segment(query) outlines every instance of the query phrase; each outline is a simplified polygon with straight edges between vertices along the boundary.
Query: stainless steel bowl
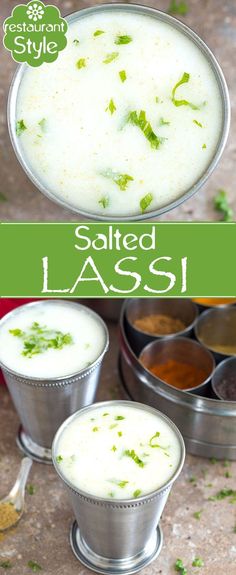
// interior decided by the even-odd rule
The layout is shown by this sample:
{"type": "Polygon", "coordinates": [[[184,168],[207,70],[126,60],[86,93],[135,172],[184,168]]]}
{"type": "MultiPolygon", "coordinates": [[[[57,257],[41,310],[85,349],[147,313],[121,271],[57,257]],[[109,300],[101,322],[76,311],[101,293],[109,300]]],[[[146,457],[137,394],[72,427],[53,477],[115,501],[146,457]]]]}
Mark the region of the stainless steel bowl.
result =
{"type": "MultiPolygon", "coordinates": [[[[135,404],[121,400],[98,403],[79,411],[66,420],[59,429],[55,437],[52,448],[53,463],[58,474],[66,487],[76,519],[78,527],[73,526],[71,533],[71,542],[73,550],[82,563],[99,573],[127,575],[138,571],[152,561],[160,551],[160,533],[158,524],[171,488],[178,476],[183,466],[185,455],[185,448],[181,434],[174,424],[161,413],[157,413],[155,409],[141,404],[135,404]],[[82,413],[89,412],[93,414],[96,409],[102,406],[107,411],[111,405],[121,406],[125,404],[134,407],[138,410],[145,410],[155,414],[165,420],[172,429],[177,437],[180,448],[180,459],[178,467],[168,482],[160,488],[150,493],[134,499],[106,499],[86,493],[73,485],[63,473],[56,457],[58,452],[57,447],[64,430],[71,423],[82,413]]],[[[96,482],[96,470],[94,480],[96,482]]]]}
{"type": "Polygon", "coordinates": [[[143,367],[134,352],[127,336],[127,325],[125,317],[126,302],[122,311],[120,322],[120,343],[121,347],[120,370],[123,384],[130,398],[155,407],[168,416],[179,428],[184,438],[187,450],[194,455],[224,459],[236,460],[236,402],[221,401],[178,390],[160,382],[157,387],[156,378],[143,367]]]}
{"type": "MultiPolygon", "coordinates": [[[[163,340],[154,341],[147,345],[142,351],[139,357],[140,362],[149,373],[153,365],[157,363],[161,364],[171,359],[178,362],[190,364],[194,367],[203,369],[206,374],[205,378],[199,385],[192,388],[184,389],[187,391],[203,395],[207,395],[210,387],[210,381],[215,368],[215,363],[213,355],[205,348],[196,341],[182,337],[163,340]]],[[[156,380],[156,386],[163,383],[169,387],[173,387],[163,380],[154,374],[152,374],[156,380]]]]}
{"type": "Polygon", "coordinates": [[[227,392],[229,387],[233,386],[235,391],[235,398],[234,400],[236,405],[236,357],[231,357],[221,362],[217,367],[213,376],[212,381],[212,387],[214,392],[218,398],[225,401],[230,401],[227,398],[227,392]]]}
{"type": "MultiPolygon", "coordinates": [[[[94,401],[99,379],[102,360],[108,348],[109,340],[108,332],[103,320],[92,311],[77,303],[62,301],[64,305],[76,308],[81,307],[91,314],[101,323],[104,333],[104,346],[102,351],[94,362],[88,367],[68,376],[44,378],[25,376],[12,370],[2,363],[1,367],[14,404],[22,425],[18,435],[18,445],[26,454],[37,461],[51,463],[51,447],[54,436],[61,423],[72,413],[94,401]]],[[[35,308],[43,303],[44,306],[55,304],[60,306],[60,300],[43,300],[26,304],[17,308],[2,318],[0,326],[10,317],[17,316],[18,311],[25,307],[35,308]]]]}
{"type": "Polygon", "coordinates": [[[203,185],[207,180],[215,168],[223,152],[228,136],[230,121],[230,106],[228,90],[222,70],[213,54],[203,40],[191,29],[182,22],[165,13],[143,5],[119,3],[111,3],[88,8],[72,13],[66,18],[69,24],[83,18],[88,15],[97,13],[106,12],[111,13],[115,11],[124,10],[130,13],[137,13],[154,17],[158,20],[168,24],[178,30],[188,38],[199,48],[203,55],[209,62],[214,73],[218,84],[222,105],[222,124],[220,136],[213,156],[207,168],[200,178],[180,197],[176,200],[158,209],[142,214],[122,216],[109,216],[109,218],[100,214],[93,214],[84,210],[72,206],[66,200],[60,199],[50,190],[45,186],[41,180],[37,177],[24,156],[19,139],[16,135],[15,127],[16,123],[16,111],[18,92],[21,81],[27,67],[26,63],[19,66],[13,79],[9,94],[8,105],[8,123],[10,136],[14,150],[18,159],[26,173],[36,187],[47,197],[58,204],[71,211],[82,215],[88,219],[94,219],[102,221],[119,221],[144,220],[150,218],[157,217],[162,214],[175,208],[195,194],[203,185]]]}
{"type": "Polygon", "coordinates": [[[236,306],[225,306],[218,308],[211,308],[202,313],[199,317],[194,329],[196,338],[207,348],[213,353],[217,362],[221,361],[227,357],[236,356],[236,306]],[[227,352],[227,345],[234,347],[235,353],[227,352]]]}
{"type": "Polygon", "coordinates": [[[126,309],[127,329],[127,333],[135,353],[139,354],[142,349],[149,343],[158,339],[168,339],[182,335],[191,336],[198,314],[198,308],[190,299],[178,298],[136,298],[128,301],[126,309]],[[167,315],[173,318],[177,318],[183,322],[186,326],[184,329],[176,333],[169,334],[164,336],[152,334],[145,332],[134,325],[135,320],[152,314],[160,314],[167,315]]]}

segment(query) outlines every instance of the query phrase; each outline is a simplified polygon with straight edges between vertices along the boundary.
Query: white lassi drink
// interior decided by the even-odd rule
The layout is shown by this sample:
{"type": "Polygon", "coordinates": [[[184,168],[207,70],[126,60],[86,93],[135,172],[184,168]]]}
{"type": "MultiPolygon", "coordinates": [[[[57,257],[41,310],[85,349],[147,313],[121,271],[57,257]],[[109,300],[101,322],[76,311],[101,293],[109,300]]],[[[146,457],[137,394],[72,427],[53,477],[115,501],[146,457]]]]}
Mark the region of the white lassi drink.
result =
{"type": "Polygon", "coordinates": [[[33,175],[35,183],[54,198],[83,213],[110,217],[138,216],[167,206],[182,196],[195,185],[206,171],[216,151],[222,128],[222,98],[214,71],[206,56],[192,39],[173,25],[129,6],[129,11],[123,9],[103,10],[69,19],[68,40],[67,46],[54,63],[44,64],[38,68],[26,67],[21,79],[16,102],[15,135],[24,164],[33,175]]]}
{"type": "Polygon", "coordinates": [[[20,307],[0,321],[0,362],[6,367],[24,376],[40,378],[50,378],[67,376],[78,372],[94,363],[103,351],[106,343],[105,326],[88,308],[64,301],[40,301],[35,304],[20,307]]]}
{"type": "Polygon", "coordinates": [[[135,405],[131,406],[123,402],[102,405],[94,406],[79,413],[63,428],[55,442],[55,457],[60,474],[77,489],[92,495],[107,499],[125,499],[136,498],[152,492],[164,486],[175,474],[180,464],[181,455],[181,446],[179,438],[166,419],[158,413],[135,405]]]}

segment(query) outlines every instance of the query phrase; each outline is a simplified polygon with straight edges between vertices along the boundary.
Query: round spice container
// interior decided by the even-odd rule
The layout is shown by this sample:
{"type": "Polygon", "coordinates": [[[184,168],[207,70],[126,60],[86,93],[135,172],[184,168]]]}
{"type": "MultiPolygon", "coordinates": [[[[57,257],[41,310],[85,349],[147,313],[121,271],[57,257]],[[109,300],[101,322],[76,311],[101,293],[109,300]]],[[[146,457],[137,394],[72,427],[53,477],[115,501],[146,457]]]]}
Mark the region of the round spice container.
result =
{"type": "Polygon", "coordinates": [[[217,367],[213,375],[212,382],[212,387],[214,392],[219,399],[226,401],[236,401],[236,358],[228,358],[220,363],[217,367]]]}
{"type": "Polygon", "coordinates": [[[159,215],[176,207],[199,190],[216,166],[222,154],[228,135],[230,116],[229,95],[223,74],[214,56],[204,42],[188,27],[171,16],[149,7],[124,3],[110,3],[77,11],[68,16],[67,46],[59,55],[56,61],[35,69],[24,64],[18,68],[10,91],[8,111],[9,130],[15,152],[23,168],[36,187],[53,201],[85,217],[108,221],[142,220],[159,215]]]}
{"type": "Polygon", "coordinates": [[[126,311],[127,331],[134,350],[138,354],[149,343],[157,339],[167,339],[181,335],[188,336],[192,334],[195,323],[198,316],[198,309],[196,304],[189,299],[175,298],[170,298],[151,299],[140,298],[127,301],[126,311]]]}
{"type": "Polygon", "coordinates": [[[210,386],[210,381],[215,368],[215,363],[213,355],[205,348],[197,342],[183,337],[179,337],[172,339],[155,341],[146,346],[140,355],[139,359],[143,366],[156,377],[157,381],[164,383],[177,389],[206,395],[210,386]]]}
{"type": "Polygon", "coordinates": [[[229,356],[236,356],[236,307],[232,306],[227,306],[229,307],[215,308],[208,309],[200,315],[194,329],[196,337],[203,345],[213,352],[217,362],[229,356]]]}

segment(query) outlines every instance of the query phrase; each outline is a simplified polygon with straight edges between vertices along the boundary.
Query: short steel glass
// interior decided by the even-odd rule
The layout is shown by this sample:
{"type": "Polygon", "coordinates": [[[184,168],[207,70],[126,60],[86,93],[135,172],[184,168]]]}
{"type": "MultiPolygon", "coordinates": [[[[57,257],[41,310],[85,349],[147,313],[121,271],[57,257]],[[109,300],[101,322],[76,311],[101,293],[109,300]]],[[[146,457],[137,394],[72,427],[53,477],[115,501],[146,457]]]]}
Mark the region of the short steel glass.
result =
{"type": "Polygon", "coordinates": [[[16,155],[21,165],[29,178],[36,187],[40,191],[51,200],[74,213],[79,214],[88,219],[95,219],[99,221],[139,221],[157,217],[177,207],[190,198],[203,186],[216,167],[220,159],[227,141],[230,123],[230,103],[228,89],[221,67],[213,54],[204,41],[190,28],[180,21],[170,15],[155,9],[144,5],[119,3],[113,4],[109,3],[77,11],[71,14],[66,17],[67,22],[71,24],[86,17],[97,13],[106,12],[122,11],[147,16],[151,16],[160,21],[168,24],[183,34],[189,39],[198,47],[209,63],[214,73],[218,86],[221,98],[222,106],[222,123],[219,138],[213,155],[205,171],[197,181],[177,199],[157,209],[140,214],[115,216],[113,215],[106,216],[102,214],[90,212],[71,205],[70,202],[60,198],[52,191],[47,188],[35,173],[26,159],[15,130],[16,120],[16,111],[18,94],[23,76],[27,68],[27,64],[19,65],[13,79],[9,93],[7,114],[8,118],[8,125],[11,141],[16,155]]]}

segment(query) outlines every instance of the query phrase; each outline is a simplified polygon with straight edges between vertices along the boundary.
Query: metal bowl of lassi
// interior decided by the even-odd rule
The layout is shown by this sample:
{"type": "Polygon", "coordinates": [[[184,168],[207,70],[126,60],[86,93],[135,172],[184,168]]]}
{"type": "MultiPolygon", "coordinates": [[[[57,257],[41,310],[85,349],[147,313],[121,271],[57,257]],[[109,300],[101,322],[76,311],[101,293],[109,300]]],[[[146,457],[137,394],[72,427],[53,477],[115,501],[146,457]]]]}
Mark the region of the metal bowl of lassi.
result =
{"type": "Polygon", "coordinates": [[[127,221],[154,218],[178,206],[199,190],[217,165],[226,143],[230,120],[230,107],[227,87],[221,68],[210,50],[194,31],[173,17],[150,7],[135,4],[113,3],[87,8],[68,15],[67,46],[55,62],[35,68],[24,65],[18,67],[9,93],[8,112],[9,132],[15,152],[23,168],[35,186],[51,200],[72,211],[85,217],[105,221],[127,221]]]}

